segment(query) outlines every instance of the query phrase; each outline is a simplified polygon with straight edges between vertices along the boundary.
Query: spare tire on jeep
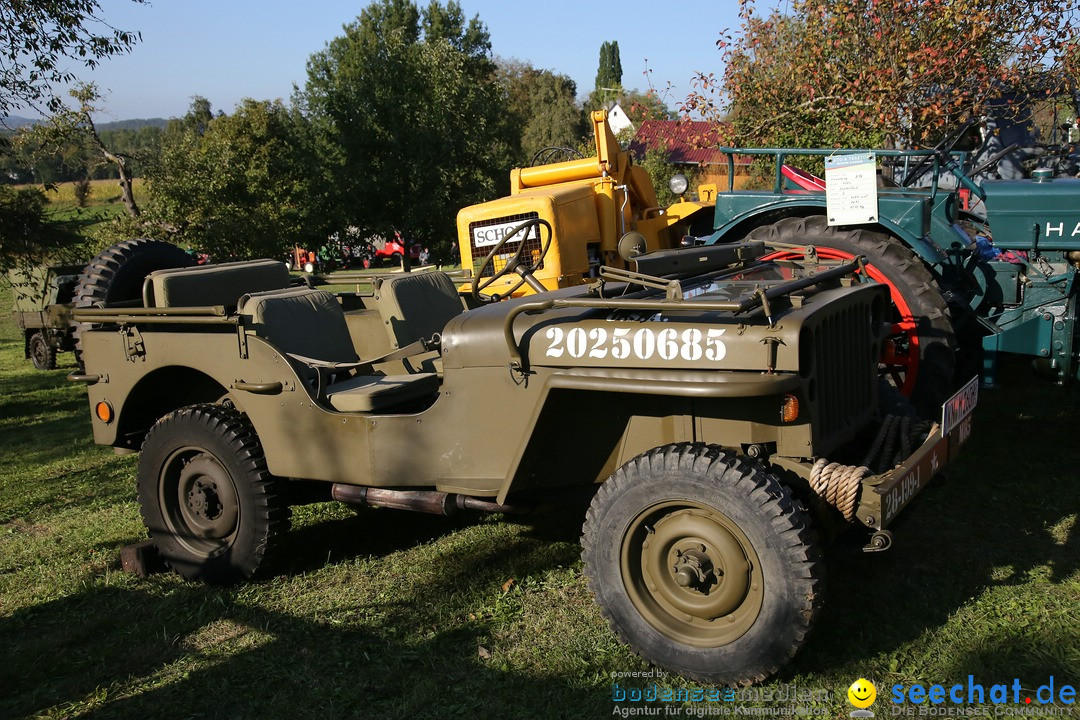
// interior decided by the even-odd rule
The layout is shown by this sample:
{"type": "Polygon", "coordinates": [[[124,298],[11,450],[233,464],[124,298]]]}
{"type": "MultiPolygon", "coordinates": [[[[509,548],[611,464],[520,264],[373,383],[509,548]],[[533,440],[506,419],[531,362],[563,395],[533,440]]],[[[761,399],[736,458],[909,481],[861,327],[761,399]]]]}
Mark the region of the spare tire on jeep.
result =
{"type": "MultiPolygon", "coordinates": [[[[192,266],[196,262],[189,254],[174,244],[162,241],[141,238],[121,242],[101,252],[85,267],[79,278],[74,294],[75,308],[99,307],[122,302],[141,300],[143,282],[150,273],[157,270],[192,266]]],[[[76,357],[81,364],[81,333],[84,323],[77,323],[74,333],[76,342],[76,357]]]]}

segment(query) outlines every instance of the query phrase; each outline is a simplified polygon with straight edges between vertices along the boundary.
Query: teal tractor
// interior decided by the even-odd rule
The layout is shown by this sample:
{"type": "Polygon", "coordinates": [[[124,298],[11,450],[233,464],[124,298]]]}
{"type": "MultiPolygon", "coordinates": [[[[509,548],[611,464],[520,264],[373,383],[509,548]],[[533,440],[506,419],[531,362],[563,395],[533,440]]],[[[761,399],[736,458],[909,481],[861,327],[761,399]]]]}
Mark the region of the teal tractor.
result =
{"type": "Polygon", "coordinates": [[[1080,266],[1080,179],[1056,177],[1052,169],[1035,170],[1031,179],[972,181],[954,155],[940,151],[745,149],[722,148],[728,159],[728,187],[717,193],[713,230],[691,241],[706,244],[761,240],[773,250],[772,258],[804,265],[837,263],[865,255],[865,274],[889,286],[894,305],[880,370],[921,410],[928,413],[948,395],[957,380],[981,372],[984,386],[994,386],[1001,352],[1032,356],[1037,367],[1060,381],[1078,374],[1076,341],[1077,271],[1080,266]],[[931,175],[931,182],[924,188],[901,187],[877,172],[875,212],[859,224],[840,225],[829,223],[827,181],[796,167],[847,154],[863,154],[878,165],[931,175]],[[736,156],[750,156],[758,166],[773,164],[773,187],[762,190],[734,190],[736,156]],[[942,189],[945,174],[956,178],[956,190],[942,189]]]}

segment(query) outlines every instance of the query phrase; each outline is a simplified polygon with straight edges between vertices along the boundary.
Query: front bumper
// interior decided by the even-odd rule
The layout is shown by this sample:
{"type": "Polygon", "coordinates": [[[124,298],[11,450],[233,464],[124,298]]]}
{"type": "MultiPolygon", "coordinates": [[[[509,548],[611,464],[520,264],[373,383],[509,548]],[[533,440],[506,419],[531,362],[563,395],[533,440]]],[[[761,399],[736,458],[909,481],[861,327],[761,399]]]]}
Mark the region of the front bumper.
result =
{"type": "Polygon", "coordinates": [[[958,456],[960,447],[970,438],[972,427],[972,412],[977,402],[978,378],[974,378],[943,405],[941,422],[935,424],[926,440],[906,461],[889,471],[864,479],[856,512],[857,519],[868,527],[877,530],[885,529],[942,468],[958,456]]]}

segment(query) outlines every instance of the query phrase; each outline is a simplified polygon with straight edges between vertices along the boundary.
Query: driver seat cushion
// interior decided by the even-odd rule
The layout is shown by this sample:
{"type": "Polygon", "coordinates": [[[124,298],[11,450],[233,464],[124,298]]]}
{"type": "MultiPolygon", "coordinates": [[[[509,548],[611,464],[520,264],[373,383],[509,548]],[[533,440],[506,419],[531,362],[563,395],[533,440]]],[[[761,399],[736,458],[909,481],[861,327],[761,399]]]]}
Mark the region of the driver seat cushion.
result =
{"type": "Polygon", "coordinates": [[[405,273],[383,278],[374,291],[378,309],[387,329],[392,347],[396,349],[422,339],[429,339],[436,333],[441,333],[448,322],[465,310],[464,304],[452,279],[445,272],[405,273]]]}
{"type": "Polygon", "coordinates": [[[331,293],[304,287],[245,294],[240,300],[238,312],[249,319],[249,327],[258,336],[267,339],[280,351],[326,362],[355,363],[358,359],[340,303],[331,293]]]}
{"type": "Polygon", "coordinates": [[[342,412],[377,412],[384,411],[408,402],[421,399],[437,393],[439,389],[439,378],[433,373],[415,373],[402,375],[356,376],[331,384],[326,391],[326,400],[333,409],[342,412]]]}

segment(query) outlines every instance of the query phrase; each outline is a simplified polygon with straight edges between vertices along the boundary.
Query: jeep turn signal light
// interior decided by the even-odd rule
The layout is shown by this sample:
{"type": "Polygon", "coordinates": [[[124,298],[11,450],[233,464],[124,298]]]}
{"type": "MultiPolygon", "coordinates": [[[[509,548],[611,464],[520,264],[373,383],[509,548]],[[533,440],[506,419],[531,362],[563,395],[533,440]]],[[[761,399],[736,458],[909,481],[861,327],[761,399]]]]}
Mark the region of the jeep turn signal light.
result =
{"type": "Polygon", "coordinates": [[[793,422],[799,417],[799,402],[796,396],[789,394],[784,396],[783,403],[781,409],[781,418],[782,422],[789,423],[793,422]]]}
{"type": "Polygon", "coordinates": [[[113,410],[109,404],[104,401],[99,401],[95,407],[95,412],[98,419],[107,424],[109,424],[113,419],[113,410]]]}

